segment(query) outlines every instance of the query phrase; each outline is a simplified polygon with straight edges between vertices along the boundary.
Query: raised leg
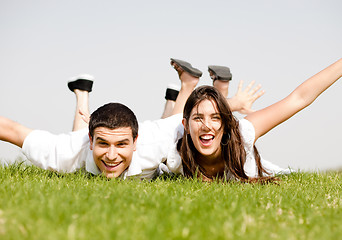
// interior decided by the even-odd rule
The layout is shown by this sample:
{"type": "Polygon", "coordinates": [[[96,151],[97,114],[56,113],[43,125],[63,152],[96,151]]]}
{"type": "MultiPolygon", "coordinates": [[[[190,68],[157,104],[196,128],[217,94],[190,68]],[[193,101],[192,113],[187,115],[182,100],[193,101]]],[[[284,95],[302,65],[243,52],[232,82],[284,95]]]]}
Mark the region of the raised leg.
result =
{"type": "Polygon", "coordinates": [[[171,84],[167,86],[165,97],[166,100],[163,113],[161,118],[163,119],[168,117],[172,115],[172,112],[174,108],[175,104],[175,102],[179,93],[179,89],[180,90],[178,86],[171,84]]]}
{"type": "Polygon", "coordinates": [[[161,117],[163,119],[168,117],[172,115],[172,111],[173,111],[175,105],[175,101],[171,100],[166,100],[163,113],[161,117]]]}
{"type": "Polygon", "coordinates": [[[208,71],[212,80],[213,80],[213,86],[220,91],[222,95],[226,98],[228,97],[228,93],[229,83],[232,79],[232,75],[230,71],[230,68],[224,66],[210,65],[208,67],[208,71]]]}
{"type": "Polygon", "coordinates": [[[201,71],[193,67],[187,62],[180,60],[171,58],[171,64],[173,68],[177,71],[179,78],[181,82],[181,87],[179,91],[177,86],[177,88],[173,86],[167,89],[166,96],[166,101],[163,114],[161,118],[165,118],[182,112],[186,101],[189,96],[198,83],[199,79],[202,75],[201,71]]]}
{"type": "Polygon", "coordinates": [[[176,70],[178,72],[179,78],[181,81],[181,88],[177,97],[174,108],[173,107],[172,115],[179,114],[177,113],[182,113],[186,102],[188,98],[197,84],[199,80],[199,78],[202,74],[198,69],[192,68],[198,71],[188,71],[185,71],[179,64],[174,61],[172,59],[171,64],[176,70]],[[199,71],[199,73],[196,72],[199,71]]]}
{"type": "Polygon", "coordinates": [[[81,112],[85,115],[90,115],[89,110],[89,94],[92,90],[93,80],[94,78],[90,75],[84,74],[86,75],[80,75],[71,79],[73,81],[68,82],[68,86],[71,91],[75,93],[76,99],[76,107],[75,114],[72,131],[76,131],[85,128],[87,128],[88,124],[83,120],[81,112]]]}
{"type": "Polygon", "coordinates": [[[88,127],[88,124],[82,119],[82,115],[80,113],[81,110],[84,114],[90,115],[89,110],[89,92],[77,89],[74,90],[74,91],[76,98],[76,107],[75,114],[72,131],[76,131],[88,127]]]}
{"type": "Polygon", "coordinates": [[[226,98],[228,97],[229,83],[229,81],[214,80],[213,82],[213,86],[226,98]]]}

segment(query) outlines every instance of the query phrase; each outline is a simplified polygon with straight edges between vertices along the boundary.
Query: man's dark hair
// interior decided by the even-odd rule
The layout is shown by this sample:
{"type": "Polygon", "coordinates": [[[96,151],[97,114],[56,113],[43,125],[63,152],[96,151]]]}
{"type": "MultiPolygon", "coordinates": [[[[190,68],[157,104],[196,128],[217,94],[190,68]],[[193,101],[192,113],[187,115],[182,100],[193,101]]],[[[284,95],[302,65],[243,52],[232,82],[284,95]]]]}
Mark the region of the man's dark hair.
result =
{"type": "Polygon", "coordinates": [[[130,127],[132,131],[133,140],[135,140],[138,134],[138,124],[137,119],[133,111],[126,106],[122,104],[118,103],[109,103],[100,107],[95,111],[91,114],[89,124],[89,134],[93,139],[94,130],[98,127],[103,127],[111,129],[115,129],[125,127],[130,127]]]}

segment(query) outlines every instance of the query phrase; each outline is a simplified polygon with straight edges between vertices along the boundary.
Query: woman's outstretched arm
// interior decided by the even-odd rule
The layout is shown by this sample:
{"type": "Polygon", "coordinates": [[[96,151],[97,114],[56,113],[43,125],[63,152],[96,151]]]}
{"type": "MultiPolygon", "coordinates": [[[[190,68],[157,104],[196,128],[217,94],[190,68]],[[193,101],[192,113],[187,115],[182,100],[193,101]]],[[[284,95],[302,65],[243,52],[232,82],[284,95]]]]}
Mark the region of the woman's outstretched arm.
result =
{"type": "Polygon", "coordinates": [[[281,123],[285,121],[301,110],[309,105],[323,92],[335,82],[342,76],[342,59],[341,59],[326,68],[315,75],[308,79],[296,88],[292,93],[282,100],[270,106],[250,114],[245,117],[248,120],[254,125],[255,131],[255,140],[269,131],[281,123]]]}

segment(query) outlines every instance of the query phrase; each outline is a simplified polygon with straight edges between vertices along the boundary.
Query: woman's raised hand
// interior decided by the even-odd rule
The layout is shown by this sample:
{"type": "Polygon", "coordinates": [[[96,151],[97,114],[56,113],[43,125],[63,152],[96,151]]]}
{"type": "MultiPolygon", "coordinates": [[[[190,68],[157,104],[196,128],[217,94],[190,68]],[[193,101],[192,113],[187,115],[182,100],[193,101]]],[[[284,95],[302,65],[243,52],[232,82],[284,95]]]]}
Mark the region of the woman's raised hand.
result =
{"type": "Polygon", "coordinates": [[[232,111],[238,111],[239,113],[247,115],[253,112],[252,107],[253,103],[265,93],[265,91],[264,90],[260,90],[262,85],[258,84],[257,86],[253,87],[255,83],[255,80],[248,84],[248,85],[244,90],[243,87],[243,83],[242,79],[239,83],[238,89],[236,93],[232,98],[228,99],[228,103],[232,111]]]}

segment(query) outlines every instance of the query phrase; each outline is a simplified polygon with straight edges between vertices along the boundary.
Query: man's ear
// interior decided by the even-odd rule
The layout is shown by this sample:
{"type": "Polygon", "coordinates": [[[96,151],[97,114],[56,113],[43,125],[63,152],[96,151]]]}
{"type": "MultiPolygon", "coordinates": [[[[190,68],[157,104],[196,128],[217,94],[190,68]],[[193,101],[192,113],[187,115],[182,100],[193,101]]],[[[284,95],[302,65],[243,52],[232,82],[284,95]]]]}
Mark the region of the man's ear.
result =
{"type": "Polygon", "coordinates": [[[187,125],[188,127],[187,122],[187,121],[184,117],[182,120],[182,124],[184,128],[185,133],[189,134],[187,133],[189,133],[188,129],[187,125]]]}
{"type": "Polygon", "coordinates": [[[133,139],[134,143],[133,141],[134,146],[133,147],[133,151],[136,151],[136,147],[138,136],[138,134],[134,140],[133,139]]]}
{"type": "Polygon", "coordinates": [[[88,133],[90,144],[90,150],[93,150],[93,139],[90,134],[91,133],[88,133]]]}

